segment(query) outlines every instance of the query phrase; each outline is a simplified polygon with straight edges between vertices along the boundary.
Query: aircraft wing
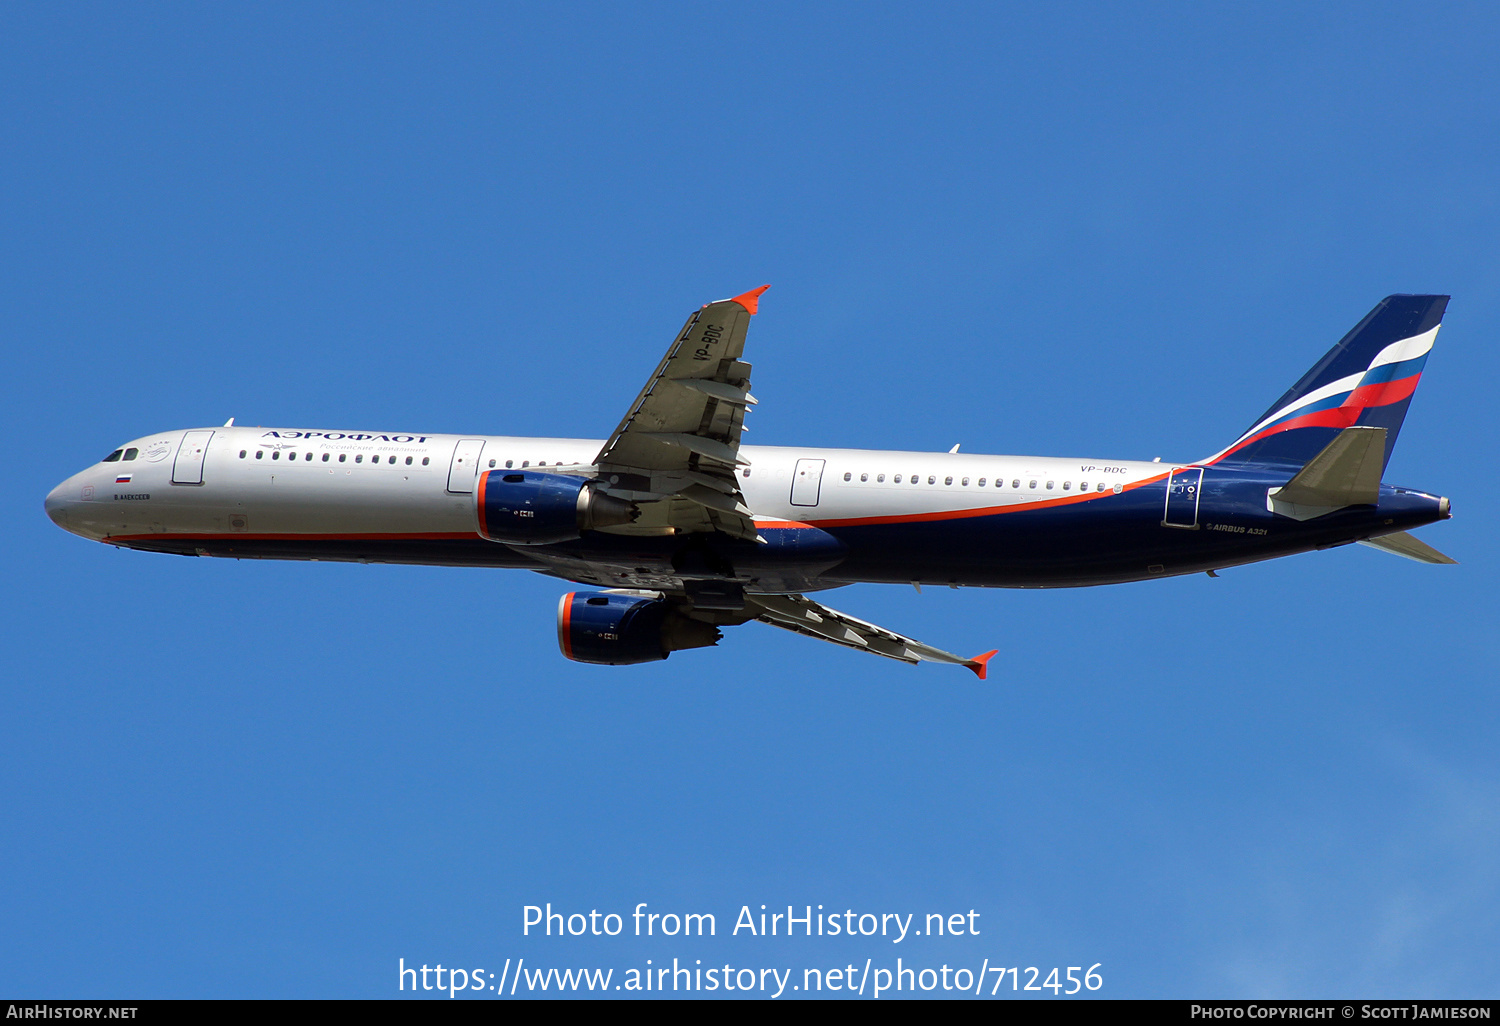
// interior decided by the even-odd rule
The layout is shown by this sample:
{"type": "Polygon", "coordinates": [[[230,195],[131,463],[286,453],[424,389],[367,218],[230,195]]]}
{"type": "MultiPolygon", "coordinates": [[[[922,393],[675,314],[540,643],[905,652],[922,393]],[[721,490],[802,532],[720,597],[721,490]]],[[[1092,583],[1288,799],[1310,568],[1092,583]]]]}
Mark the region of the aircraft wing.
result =
{"type": "Polygon", "coordinates": [[[747,595],[747,613],[762,622],[812,637],[913,664],[923,660],[966,666],[981,679],[986,679],[988,661],[997,650],[971,658],[965,658],[927,645],[889,630],[829,608],[800,595],[758,595],[747,595]]]}
{"type": "Polygon", "coordinates": [[[736,297],[708,304],[690,316],[658,367],[594,461],[603,491],[638,504],[642,514],[634,524],[608,529],[613,533],[715,532],[752,540],[758,535],[738,483],[737,468],[748,463],[738,454],[745,412],[756,401],[748,392],[751,366],[741,360],[748,324],[767,285],[736,297]]]}

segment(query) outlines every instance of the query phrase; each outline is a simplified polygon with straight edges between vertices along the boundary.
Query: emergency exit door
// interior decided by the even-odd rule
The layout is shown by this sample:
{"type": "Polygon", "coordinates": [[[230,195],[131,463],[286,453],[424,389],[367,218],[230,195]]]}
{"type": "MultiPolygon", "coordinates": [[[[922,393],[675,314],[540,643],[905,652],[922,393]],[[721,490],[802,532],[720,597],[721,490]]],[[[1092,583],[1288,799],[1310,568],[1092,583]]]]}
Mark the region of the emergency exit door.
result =
{"type": "Polygon", "coordinates": [[[820,492],[821,478],[826,460],[818,459],[799,459],[795,465],[790,500],[791,505],[810,507],[818,504],[820,492]]]}
{"type": "Polygon", "coordinates": [[[481,439],[463,439],[457,443],[452,459],[447,489],[450,493],[465,494],[472,493],[475,483],[477,469],[485,442],[481,439]]]}

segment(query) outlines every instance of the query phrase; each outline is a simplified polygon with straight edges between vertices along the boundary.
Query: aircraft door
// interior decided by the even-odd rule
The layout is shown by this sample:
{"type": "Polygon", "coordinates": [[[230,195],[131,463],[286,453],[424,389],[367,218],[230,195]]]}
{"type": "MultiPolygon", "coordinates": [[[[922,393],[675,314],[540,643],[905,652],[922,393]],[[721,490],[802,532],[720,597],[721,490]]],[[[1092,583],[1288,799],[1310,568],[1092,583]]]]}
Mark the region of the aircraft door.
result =
{"type": "Polygon", "coordinates": [[[1178,468],[1173,470],[1168,482],[1163,522],[1163,526],[1191,529],[1198,529],[1197,519],[1201,493],[1203,468],[1178,468]]]}
{"type": "Polygon", "coordinates": [[[180,444],[174,462],[171,480],[173,484],[203,484],[203,464],[209,441],[214,433],[212,430],[196,430],[186,432],[180,444]]]}
{"type": "Polygon", "coordinates": [[[816,506],[819,502],[821,479],[825,463],[823,459],[799,459],[795,466],[791,490],[790,504],[809,507],[816,506]]]}
{"type": "Polygon", "coordinates": [[[451,463],[447,489],[450,493],[468,494],[473,492],[477,470],[484,445],[484,439],[463,439],[457,443],[451,463]]]}

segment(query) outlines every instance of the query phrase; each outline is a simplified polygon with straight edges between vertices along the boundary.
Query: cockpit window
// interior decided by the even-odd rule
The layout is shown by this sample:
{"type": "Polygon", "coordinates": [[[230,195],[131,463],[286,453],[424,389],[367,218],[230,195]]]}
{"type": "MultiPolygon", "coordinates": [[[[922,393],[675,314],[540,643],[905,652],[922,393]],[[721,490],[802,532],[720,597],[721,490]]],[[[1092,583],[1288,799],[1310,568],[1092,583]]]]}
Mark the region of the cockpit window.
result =
{"type": "Polygon", "coordinates": [[[101,462],[114,462],[119,461],[123,453],[124,449],[117,449],[104,458],[101,462]]]}
{"type": "Polygon", "coordinates": [[[136,459],[139,453],[138,448],[129,448],[125,450],[123,457],[123,461],[132,461],[136,459]]]}

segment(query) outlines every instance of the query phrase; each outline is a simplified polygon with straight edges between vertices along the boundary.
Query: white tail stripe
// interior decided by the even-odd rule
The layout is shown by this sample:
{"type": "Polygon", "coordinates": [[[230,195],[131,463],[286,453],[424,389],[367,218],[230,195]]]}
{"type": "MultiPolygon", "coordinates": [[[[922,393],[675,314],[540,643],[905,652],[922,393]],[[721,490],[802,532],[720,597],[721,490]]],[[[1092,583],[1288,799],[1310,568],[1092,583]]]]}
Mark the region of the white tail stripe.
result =
{"type": "Polygon", "coordinates": [[[1371,369],[1384,365],[1398,363],[1425,355],[1431,350],[1440,325],[1436,325],[1427,332],[1393,343],[1382,350],[1369,365],[1371,369]]]}

